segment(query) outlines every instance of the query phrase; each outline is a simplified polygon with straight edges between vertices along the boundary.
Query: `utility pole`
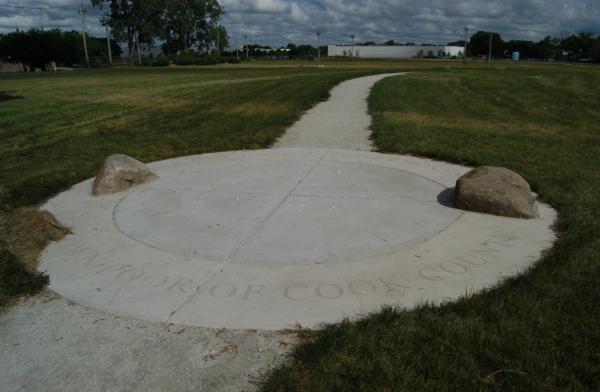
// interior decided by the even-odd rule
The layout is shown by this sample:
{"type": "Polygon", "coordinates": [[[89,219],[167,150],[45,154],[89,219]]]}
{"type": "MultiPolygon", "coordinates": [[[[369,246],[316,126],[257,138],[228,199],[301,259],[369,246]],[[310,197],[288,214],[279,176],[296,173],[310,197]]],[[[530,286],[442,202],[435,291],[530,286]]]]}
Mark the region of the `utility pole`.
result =
{"type": "Polygon", "coordinates": [[[104,26],[106,27],[106,36],[107,44],[108,62],[109,66],[112,66],[112,58],[111,43],[110,38],[109,27],[108,26],[104,26]]]}
{"type": "Polygon", "coordinates": [[[350,35],[350,36],[352,40],[352,44],[351,57],[354,57],[354,43],[355,35],[350,35]]]}
{"type": "Polygon", "coordinates": [[[248,35],[244,35],[246,42],[246,48],[245,46],[246,52],[246,60],[250,59],[249,58],[248,37],[248,35]]]}
{"type": "Polygon", "coordinates": [[[463,63],[466,64],[467,52],[467,45],[468,33],[469,29],[467,28],[465,28],[465,35],[463,59],[463,63]]]}
{"type": "Polygon", "coordinates": [[[316,33],[317,39],[317,63],[320,63],[320,32],[318,32],[316,33]]]}
{"type": "Polygon", "coordinates": [[[84,49],[86,64],[89,69],[90,65],[88,53],[86,36],[85,29],[85,25],[84,14],[86,11],[83,5],[83,0],[80,4],[79,13],[80,11],[81,25],[81,29],[83,40],[84,49]]]}
{"type": "Polygon", "coordinates": [[[490,32],[490,39],[489,48],[488,63],[491,63],[492,51],[492,50],[493,32],[490,32]]]}
{"type": "Polygon", "coordinates": [[[142,66],[140,65],[142,64],[141,57],[140,47],[139,38],[139,31],[136,31],[136,43],[138,59],[138,65],[142,66]]]}
{"type": "Polygon", "coordinates": [[[217,30],[217,53],[219,57],[221,55],[220,48],[220,30],[217,30]]]}

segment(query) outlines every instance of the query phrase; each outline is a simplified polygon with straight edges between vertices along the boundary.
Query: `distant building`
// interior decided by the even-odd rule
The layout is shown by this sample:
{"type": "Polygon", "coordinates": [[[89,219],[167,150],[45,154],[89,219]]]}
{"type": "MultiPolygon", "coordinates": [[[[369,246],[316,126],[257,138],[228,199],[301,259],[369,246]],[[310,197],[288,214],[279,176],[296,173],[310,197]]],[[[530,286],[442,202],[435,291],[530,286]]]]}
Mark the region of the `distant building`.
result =
{"type": "Polygon", "coordinates": [[[22,63],[7,63],[0,61],[0,72],[22,72],[24,71],[24,67],[22,63]]]}
{"type": "Polygon", "coordinates": [[[333,57],[348,57],[367,58],[390,59],[436,58],[443,58],[462,57],[464,48],[456,46],[397,46],[393,45],[387,46],[372,46],[328,45],[328,56],[333,57]]]}

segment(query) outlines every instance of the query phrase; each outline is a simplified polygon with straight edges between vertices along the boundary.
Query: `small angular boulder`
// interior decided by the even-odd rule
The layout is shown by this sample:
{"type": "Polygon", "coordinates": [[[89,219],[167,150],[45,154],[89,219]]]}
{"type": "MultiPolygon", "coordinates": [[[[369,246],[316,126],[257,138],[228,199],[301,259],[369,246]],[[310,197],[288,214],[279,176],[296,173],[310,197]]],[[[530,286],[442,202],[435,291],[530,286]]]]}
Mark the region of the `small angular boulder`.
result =
{"type": "Polygon", "coordinates": [[[137,185],[145,183],[157,178],[144,164],[128,156],[119,154],[115,154],[106,158],[99,172],[95,178],[92,189],[92,195],[100,195],[116,193],[137,185]]]}
{"type": "Polygon", "coordinates": [[[529,184],[517,173],[502,167],[483,166],[472,170],[458,179],[455,190],[455,204],[457,208],[478,212],[510,217],[527,218],[534,218],[537,214],[535,203],[535,198],[531,191],[529,184]]]}

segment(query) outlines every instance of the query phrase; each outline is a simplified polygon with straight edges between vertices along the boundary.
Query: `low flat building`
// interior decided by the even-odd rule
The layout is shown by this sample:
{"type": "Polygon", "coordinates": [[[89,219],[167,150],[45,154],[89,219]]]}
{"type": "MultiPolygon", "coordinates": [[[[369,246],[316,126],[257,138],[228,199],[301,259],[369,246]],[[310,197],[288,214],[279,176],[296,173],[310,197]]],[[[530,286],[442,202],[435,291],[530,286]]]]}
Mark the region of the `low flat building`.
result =
{"type": "Polygon", "coordinates": [[[377,58],[378,59],[402,59],[425,58],[443,58],[462,57],[464,48],[457,46],[402,46],[390,45],[374,46],[328,45],[328,56],[333,57],[377,58]]]}
{"type": "Polygon", "coordinates": [[[24,71],[24,67],[22,63],[7,63],[0,61],[0,72],[22,72],[24,71]]]}

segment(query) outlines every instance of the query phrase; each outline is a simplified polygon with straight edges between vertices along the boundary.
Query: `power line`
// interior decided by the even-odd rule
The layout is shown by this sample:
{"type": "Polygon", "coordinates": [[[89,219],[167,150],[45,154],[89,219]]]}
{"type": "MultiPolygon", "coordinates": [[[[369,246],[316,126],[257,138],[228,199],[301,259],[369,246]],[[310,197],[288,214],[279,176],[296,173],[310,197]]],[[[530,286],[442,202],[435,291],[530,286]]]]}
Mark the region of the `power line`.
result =
{"type": "Polygon", "coordinates": [[[37,26],[29,25],[17,25],[15,26],[17,30],[26,30],[30,29],[39,30],[49,29],[52,30],[56,29],[61,30],[72,31],[76,31],[78,28],[72,26],[62,25],[55,25],[57,26],[49,25],[41,25],[37,26]]]}
{"type": "Polygon", "coordinates": [[[10,4],[0,3],[0,7],[10,8],[17,9],[21,9],[42,10],[47,10],[60,9],[75,8],[79,6],[74,5],[64,6],[44,7],[19,6],[10,4]]]}

